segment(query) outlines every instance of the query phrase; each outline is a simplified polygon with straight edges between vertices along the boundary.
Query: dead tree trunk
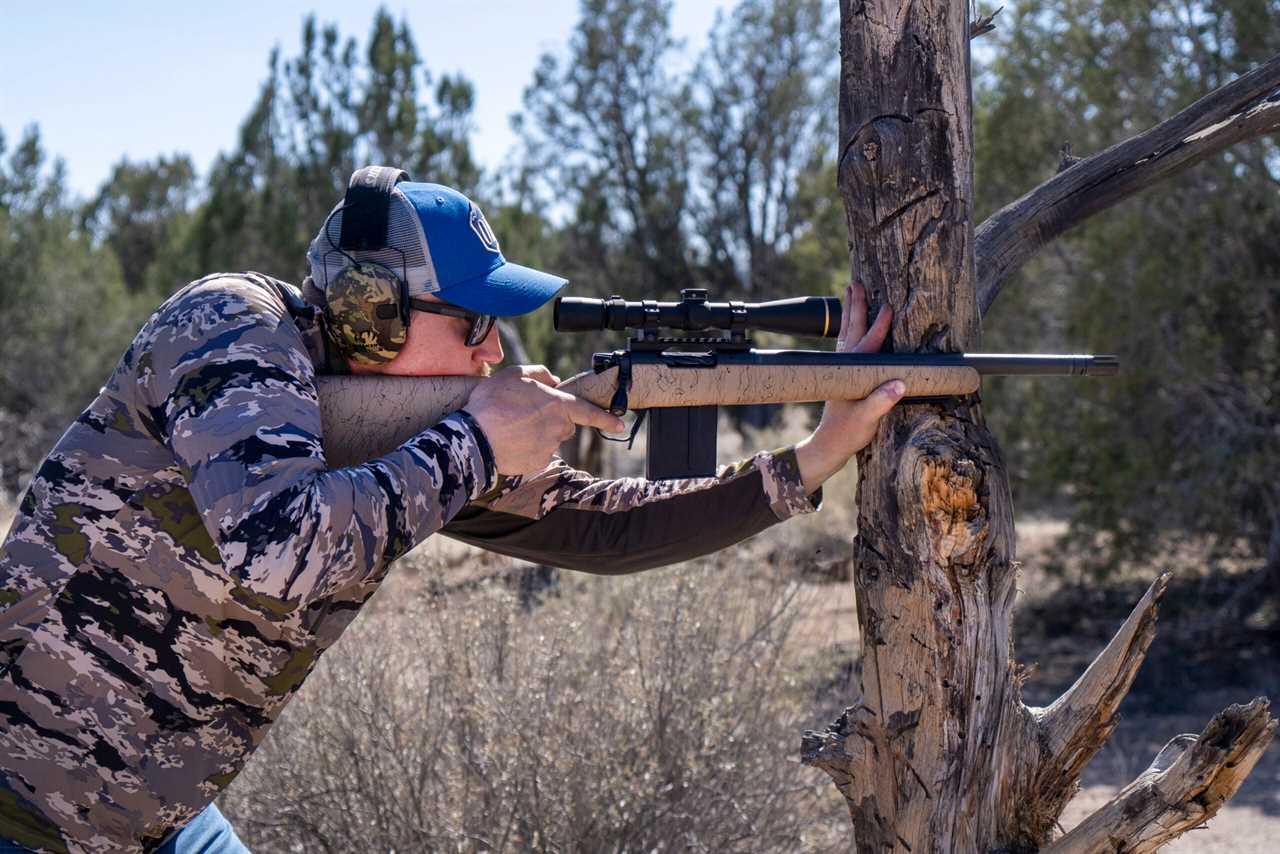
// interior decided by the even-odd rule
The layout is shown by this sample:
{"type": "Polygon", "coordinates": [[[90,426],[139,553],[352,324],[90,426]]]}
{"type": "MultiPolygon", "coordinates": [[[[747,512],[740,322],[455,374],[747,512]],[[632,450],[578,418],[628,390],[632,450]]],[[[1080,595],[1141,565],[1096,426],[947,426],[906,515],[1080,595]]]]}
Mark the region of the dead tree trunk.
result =
{"type": "MultiPolygon", "coordinates": [[[[1010,623],[1016,579],[1012,506],[1004,462],[975,397],[943,405],[901,406],[883,421],[878,439],[859,458],[859,527],[855,545],[857,613],[863,641],[862,696],[824,733],[805,734],[803,759],[828,771],[848,802],[858,851],[946,852],[1035,851],[1050,843],[1058,816],[1077,789],[1081,771],[1114,729],[1116,712],[1154,635],[1155,610],[1168,578],[1159,578],[1106,649],[1066,694],[1045,710],[1023,706],[1011,646],[1010,623]]],[[[972,221],[972,147],[967,4],[956,0],[841,0],[840,185],[847,213],[853,275],[865,283],[873,306],[888,303],[895,311],[890,348],[898,352],[978,350],[981,315],[1010,269],[1063,229],[1168,173],[1131,187],[1138,154],[1110,171],[1127,185],[1107,185],[1106,173],[1088,189],[1066,194],[1075,204],[1100,188],[1114,195],[1055,218],[1028,195],[997,229],[987,229],[987,246],[1005,247],[986,282],[978,280],[981,250],[972,221]]],[[[1076,830],[1053,843],[1053,851],[1149,851],[1209,817],[1243,780],[1275,732],[1265,700],[1224,710],[1199,737],[1175,738],[1143,775],[1076,830]]],[[[1200,120],[1218,113],[1203,110],[1192,127],[1178,126],[1176,141],[1200,133],[1180,167],[1208,155],[1204,135],[1219,132],[1200,120]]],[[[1226,116],[1235,116],[1261,96],[1237,99],[1226,116]]],[[[1276,109],[1267,122],[1248,117],[1249,130],[1275,126],[1276,109]]],[[[1057,177],[1098,166],[1092,157],[1057,177]]]]}

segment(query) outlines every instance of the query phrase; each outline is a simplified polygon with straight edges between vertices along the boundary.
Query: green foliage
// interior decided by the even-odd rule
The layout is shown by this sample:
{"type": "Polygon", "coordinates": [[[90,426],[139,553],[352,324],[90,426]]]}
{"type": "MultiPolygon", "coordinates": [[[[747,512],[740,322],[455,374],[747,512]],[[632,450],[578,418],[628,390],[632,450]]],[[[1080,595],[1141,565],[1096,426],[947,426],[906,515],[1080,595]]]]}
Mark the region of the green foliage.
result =
{"type": "MultiPolygon", "coordinates": [[[[753,298],[831,291],[845,277],[847,240],[834,180],[834,147],[830,111],[822,109],[834,90],[830,22],[834,19],[824,0],[744,0],[727,15],[719,16],[705,52],[688,72],[677,71],[679,47],[670,33],[670,3],[653,0],[585,0],[566,57],[544,54],[524,95],[525,112],[515,120],[526,146],[526,161],[513,186],[519,210],[537,213],[538,223],[558,222],[547,267],[571,278],[574,294],[672,298],[681,287],[706,286],[716,297],[753,298]]],[[[521,323],[533,352],[564,371],[583,364],[583,354],[618,344],[605,336],[554,337],[547,319],[536,315],[521,323]]],[[[518,256],[499,216],[494,224],[513,258],[518,256]]]]}
{"type": "Polygon", "coordinates": [[[800,235],[816,235],[813,219],[819,196],[833,199],[835,132],[833,116],[835,58],[828,32],[833,15],[822,0],[769,1],[743,0],[728,16],[718,15],[707,47],[693,74],[694,107],[691,124],[700,193],[697,233],[704,245],[706,276],[716,289],[759,299],[815,292],[814,282],[799,277],[797,269],[788,251],[800,235]],[[821,193],[812,193],[815,175],[829,180],[821,193]]]}
{"type": "Polygon", "coordinates": [[[523,97],[527,115],[519,123],[541,190],[556,206],[571,210],[566,237],[572,260],[587,274],[581,283],[596,292],[629,290],[653,293],[691,283],[684,221],[688,202],[689,153],[683,106],[687,101],[681,84],[666,71],[676,46],[670,31],[670,0],[582,0],[580,19],[570,40],[569,56],[562,60],[549,53],[542,56],[523,97]]]}
{"type": "Polygon", "coordinates": [[[470,83],[460,76],[442,76],[437,82],[424,65],[406,25],[382,10],[376,14],[362,64],[355,39],[341,37],[335,25],[318,27],[313,16],[304,21],[300,54],[282,62],[274,51],[268,64],[268,76],[241,130],[237,149],[218,158],[210,172],[208,197],[196,215],[189,237],[190,254],[202,271],[253,269],[296,282],[305,274],[305,250],[357,166],[375,162],[401,166],[418,180],[430,180],[473,192],[481,176],[468,146],[474,94],[470,83]]]}
{"type": "Polygon", "coordinates": [[[719,296],[758,297],[825,290],[833,271],[822,265],[834,257],[840,267],[846,239],[829,213],[835,196],[832,112],[823,108],[834,93],[831,11],[823,0],[745,0],[717,20],[707,48],[689,73],[674,72],[679,46],[670,34],[670,3],[659,0],[585,0],[565,58],[544,54],[524,95],[525,113],[517,119],[534,177],[526,188],[545,212],[564,216],[561,271],[574,278],[579,293],[625,293],[671,297],[680,287],[706,286],[719,296]]]}
{"type": "Polygon", "coordinates": [[[191,270],[190,262],[178,257],[191,223],[191,210],[198,190],[194,168],[188,156],[179,154],[172,157],[159,156],[153,163],[132,164],[126,158],[117,164],[95,198],[85,206],[82,216],[86,228],[115,255],[127,288],[134,293],[145,291],[160,298],[199,274],[191,270]]]}
{"type": "MultiPolygon", "coordinates": [[[[1071,516],[1070,541],[1097,572],[1147,556],[1158,540],[1207,536],[1221,550],[1280,556],[1280,489],[1271,475],[1280,465],[1280,346],[1276,331],[1280,326],[1280,155],[1273,139],[1244,144],[1091,220],[1042,252],[1004,291],[988,317],[984,347],[1119,352],[1124,376],[1109,381],[992,383],[989,396],[994,427],[1008,447],[1016,494],[1023,507],[1066,506],[1071,516]]],[[[975,124],[979,202],[984,211],[1006,202],[1053,174],[1062,141],[1071,140],[1078,154],[1093,153],[1147,128],[1280,49],[1280,3],[1071,2],[1019,4],[996,32],[995,59],[978,77],[975,124]]]]}
{"type": "Polygon", "coordinates": [[[144,311],[126,290],[115,257],[108,249],[96,247],[86,232],[77,227],[77,212],[65,193],[63,163],[49,163],[35,128],[27,129],[12,152],[7,151],[4,135],[0,131],[0,429],[6,438],[0,445],[0,486],[16,491],[59,433],[93,397],[128,342],[144,311]]]}

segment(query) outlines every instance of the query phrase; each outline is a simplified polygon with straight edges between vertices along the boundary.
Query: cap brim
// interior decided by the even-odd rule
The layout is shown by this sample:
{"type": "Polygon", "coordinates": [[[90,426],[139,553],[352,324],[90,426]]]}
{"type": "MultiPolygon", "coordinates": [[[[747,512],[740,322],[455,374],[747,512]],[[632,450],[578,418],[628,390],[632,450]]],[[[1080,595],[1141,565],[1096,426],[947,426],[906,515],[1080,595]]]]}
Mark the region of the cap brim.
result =
{"type": "Polygon", "coordinates": [[[507,317],[529,313],[546,303],[567,283],[567,279],[508,262],[486,275],[458,283],[434,292],[434,296],[447,302],[478,313],[507,317]]]}

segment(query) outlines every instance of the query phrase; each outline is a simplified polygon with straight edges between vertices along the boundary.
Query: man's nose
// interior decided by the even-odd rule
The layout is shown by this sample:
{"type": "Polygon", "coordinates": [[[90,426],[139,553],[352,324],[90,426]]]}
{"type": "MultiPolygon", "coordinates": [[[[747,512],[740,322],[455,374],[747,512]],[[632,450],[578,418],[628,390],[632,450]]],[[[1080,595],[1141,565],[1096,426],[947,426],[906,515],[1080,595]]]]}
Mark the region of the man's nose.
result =
{"type": "Polygon", "coordinates": [[[477,361],[487,364],[496,364],[501,362],[504,357],[498,326],[496,322],[484,340],[474,348],[473,356],[477,361]]]}

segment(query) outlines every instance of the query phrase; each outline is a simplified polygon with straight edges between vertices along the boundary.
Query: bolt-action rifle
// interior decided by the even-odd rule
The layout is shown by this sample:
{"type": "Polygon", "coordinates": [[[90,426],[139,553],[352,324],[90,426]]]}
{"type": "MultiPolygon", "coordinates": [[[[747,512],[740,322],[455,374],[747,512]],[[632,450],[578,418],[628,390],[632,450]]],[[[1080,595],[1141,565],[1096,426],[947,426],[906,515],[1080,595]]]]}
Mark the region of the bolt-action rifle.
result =
{"type": "MultiPolygon", "coordinates": [[[[752,330],[835,338],[841,326],[841,302],[832,297],[806,297],[757,303],[708,301],[706,290],[685,289],[678,302],[628,301],[614,295],[608,299],[558,298],[555,305],[554,327],[561,332],[608,330],[633,332],[625,349],[594,354],[592,368],[563,382],[559,388],[620,415],[630,410],[648,416],[647,477],[656,478],[693,477],[715,473],[717,406],[861,399],[887,380],[900,379],[906,384],[905,402],[921,402],[976,393],[983,375],[1104,376],[1117,374],[1119,361],[1114,356],[999,354],[859,354],[811,350],[758,350],[746,334],[752,330]],[[662,330],[679,330],[683,336],[663,336],[662,330]]],[[[460,377],[403,378],[402,377],[320,377],[320,397],[326,454],[330,465],[347,465],[376,457],[463,405],[479,378],[460,377]]]]}

